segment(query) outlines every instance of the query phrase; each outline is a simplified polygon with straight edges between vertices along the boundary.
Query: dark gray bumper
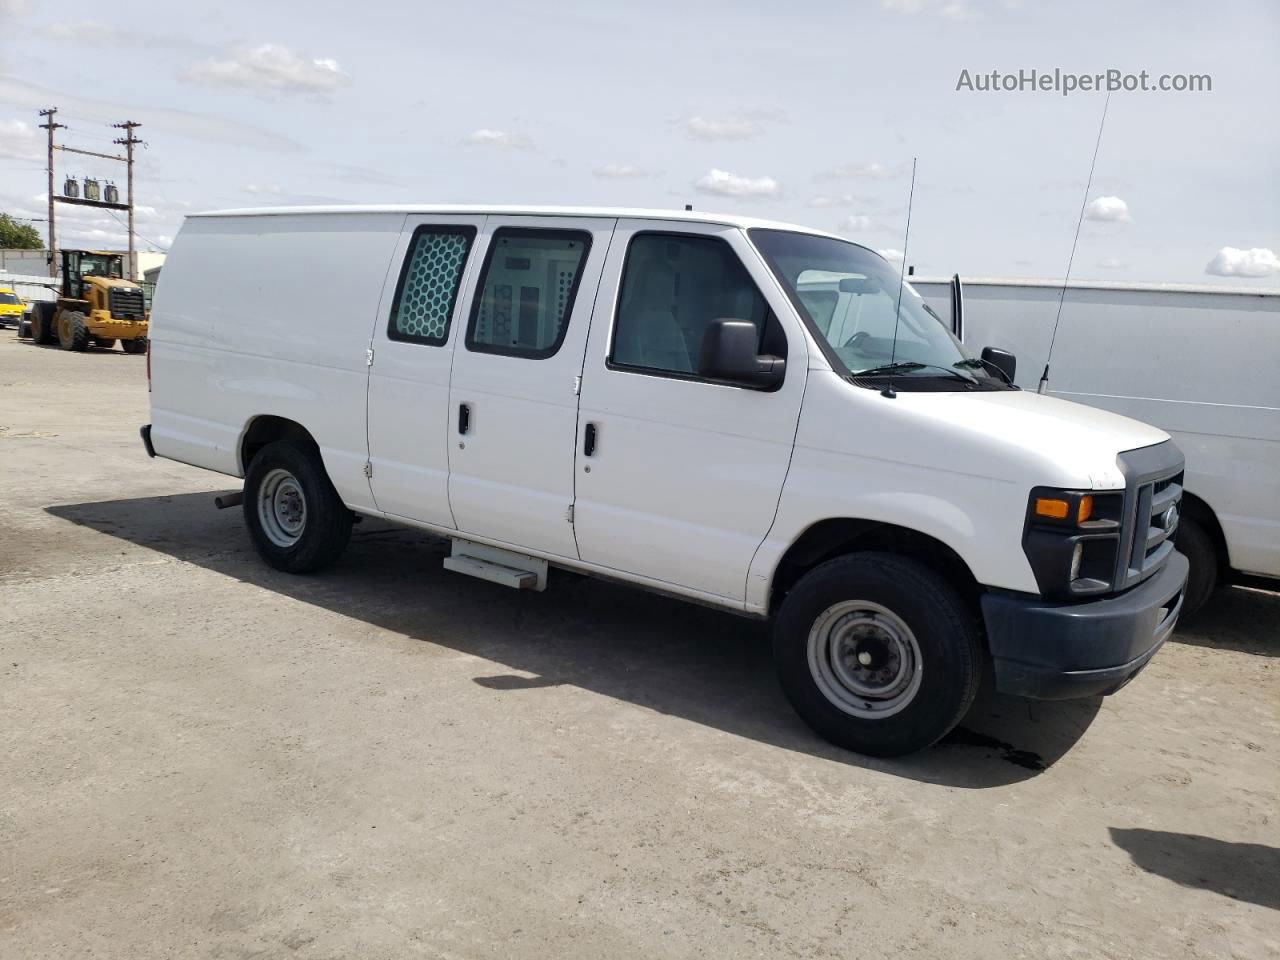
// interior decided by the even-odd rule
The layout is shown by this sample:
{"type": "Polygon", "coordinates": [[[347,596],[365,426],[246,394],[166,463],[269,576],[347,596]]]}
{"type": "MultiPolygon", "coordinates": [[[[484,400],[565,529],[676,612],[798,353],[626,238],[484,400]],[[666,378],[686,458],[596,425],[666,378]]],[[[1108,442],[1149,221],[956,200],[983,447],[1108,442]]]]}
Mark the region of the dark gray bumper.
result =
{"type": "Polygon", "coordinates": [[[1135,676],[1154,655],[1174,629],[1180,609],[1189,564],[1182,554],[1174,552],[1160,573],[1124,593],[1092,601],[1053,603],[1029,594],[987,593],[982,598],[982,608],[995,668],[997,687],[1001,692],[1039,699],[1067,699],[1113,693],[1135,676]]]}

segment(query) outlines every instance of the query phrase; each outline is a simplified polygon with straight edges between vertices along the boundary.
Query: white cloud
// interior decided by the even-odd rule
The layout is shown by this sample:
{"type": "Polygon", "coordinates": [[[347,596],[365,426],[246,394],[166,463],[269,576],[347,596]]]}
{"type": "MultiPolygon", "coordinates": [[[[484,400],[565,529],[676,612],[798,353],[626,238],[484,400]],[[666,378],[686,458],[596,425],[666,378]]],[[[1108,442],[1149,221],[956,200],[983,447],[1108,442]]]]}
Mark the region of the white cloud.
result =
{"type": "Polygon", "coordinates": [[[852,206],[865,204],[867,201],[865,197],[861,197],[850,194],[841,194],[837,195],[827,195],[815,197],[808,201],[808,206],[818,208],[826,208],[842,206],[852,206]]]}
{"type": "Polygon", "coordinates": [[[1119,197],[1113,196],[1104,196],[1096,198],[1088,203],[1084,213],[1085,219],[1107,222],[1131,222],[1127,203],[1119,197]]]}
{"type": "Polygon", "coordinates": [[[1257,248],[1243,249],[1226,246],[1220,249],[1205,268],[1206,274],[1220,276],[1264,277],[1280,271],[1280,259],[1275,252],[1267,248],[1257,248]]]}
{"type": "Polygon", "coordinates": [[[741,176],[719,169],[713,169],[693,183],[694,187],[701,192],[715,195],[740,198],[749,197],[775,197],[782,191],[776,179],[766,176],[753,178],[741,176]]]}
{"type": "Polygon", "coordinates": [[[748,139],[757,135],[762,131],[755,121],[745,118],[723,119],[715,119],[693,116],[680,121],[679,125],[686,133],[695,138],[707,140],[737,140],[748,139]]]}
{"type": "Polygon", "coordinates": [[[29,0],[0,0],[0,16],[18,17],[26,15],[30,9],[30,5],[29,0]]]}
{"type": "Polygon", "coordinates": [[[872,221],[870,217],[866,215],[859,214],[847,216],[841,223],[841,230],[847,232],[856,232],[868,230],[872,227],[872,221]]]}
{"type": "Polygon", "coordinates": [[[46,155],[45,134],[37,134],[36,128],[21,120],[15,120],[0,122],[0,157],[15,159],[44,161],[46,155]]]}
{"type": "Polygon", "coordinates": [[[881,256],[890,261],[901,261],[904,255],[902,251],[892,248],[877,249],[877,251],[881,256]]]}
{"type": "Polygon", "coordinates": [[[492,129],[482,128],[474,131],[464,138],[464,143],[471,145],[490,146],[502,149],[524,149],[531,146],[529,139],[523,135],[492,129]]]}
{"type": "Polygon", "coordinates": [[[623,164],[610,164],[593,170],[593,176],[605,179],[634,179],[647,178],[653,176],[651,172],[640,167],[623,164]]]}
{"type": "Polygon", "coordinates": [[[869,163],[852,163],[818,174],[815,179],[851,179],[855,178],[872,179],[887,179],[898,175],[897,171],[891,169],[880,163],[873,162],[869,163]]]}
{"type": "Polygon", "coordinates": [[[268,195],[277,196],[285,194],[283,188],[275,184],[247,184],[242,187],[242,192],[254,195],[268,195]]]}
{"type": "Polygon", "coordinates": [[[1108,269],[1127,269],[1129,265],[1128,261],[1123,261],[1115,257],[1105,257],[1098,260],[1097,264],[1099,268],[1108,269]]]}
{"type": "Polygon", "coordinates": [[[239,50],[226,59],[211,58],[188,68],[183,75],[188,79],[205,84],[241,87],[267,92],[324,94],[349,84],[351,79],[333,59],[308,58],[297,54],[283,46],[268,43],[239,50]]]}

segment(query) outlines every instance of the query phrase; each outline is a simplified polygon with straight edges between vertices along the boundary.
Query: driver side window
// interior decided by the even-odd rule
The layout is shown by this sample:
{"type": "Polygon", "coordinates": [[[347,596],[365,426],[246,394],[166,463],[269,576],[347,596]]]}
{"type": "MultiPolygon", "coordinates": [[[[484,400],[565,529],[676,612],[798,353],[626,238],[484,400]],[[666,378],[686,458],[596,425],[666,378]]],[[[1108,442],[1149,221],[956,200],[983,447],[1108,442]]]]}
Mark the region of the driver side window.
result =
{"type": "MultiPolygon", "coordinates": [[[[719,238],[688,234],[642,233],[632,237],[624,267],[609,361],[611,366],[695,377],[704,332],[717,319],[743,319],[755,324],[763,347],[767,336],[783,339],[766,303],[732,248],[719,238]]],[[[785,340],[780,347],[764,352],[785,355],[785,340]]]]}

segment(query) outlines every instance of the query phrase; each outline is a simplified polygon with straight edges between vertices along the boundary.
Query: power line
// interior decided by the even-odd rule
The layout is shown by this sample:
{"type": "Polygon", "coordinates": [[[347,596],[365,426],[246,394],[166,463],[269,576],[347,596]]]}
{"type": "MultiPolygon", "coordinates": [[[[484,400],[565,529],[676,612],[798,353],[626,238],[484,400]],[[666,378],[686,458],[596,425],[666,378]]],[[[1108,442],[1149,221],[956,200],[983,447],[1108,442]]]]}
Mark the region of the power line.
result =
{"type": "MultiPolygon", "coordinates": [[[[146,236],[134,231],[134,235],[140,239],[145,241],[154,247],[158,248],[163,252],[168,252],[167,246],[146,236]]],[[[122,228],[128,229],[127,225],[117,217],[113,211],[108,210],[106,211],[122,228]]]]}

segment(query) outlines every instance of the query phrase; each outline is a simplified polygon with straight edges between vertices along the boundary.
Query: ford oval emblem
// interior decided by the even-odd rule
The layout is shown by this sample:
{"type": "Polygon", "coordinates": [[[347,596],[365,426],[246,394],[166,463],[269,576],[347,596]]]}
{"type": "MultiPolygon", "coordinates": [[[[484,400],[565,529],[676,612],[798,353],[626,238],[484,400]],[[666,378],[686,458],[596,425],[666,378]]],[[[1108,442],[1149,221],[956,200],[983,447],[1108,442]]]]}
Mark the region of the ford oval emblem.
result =
{"type": "Polygon", "coordinates": [[[1178,510],[1176,505],[1172,505],[1164,511],[1161,517],[1161,524],[1164,530],[1172,529],[1178,519],[1178,510]]]}

